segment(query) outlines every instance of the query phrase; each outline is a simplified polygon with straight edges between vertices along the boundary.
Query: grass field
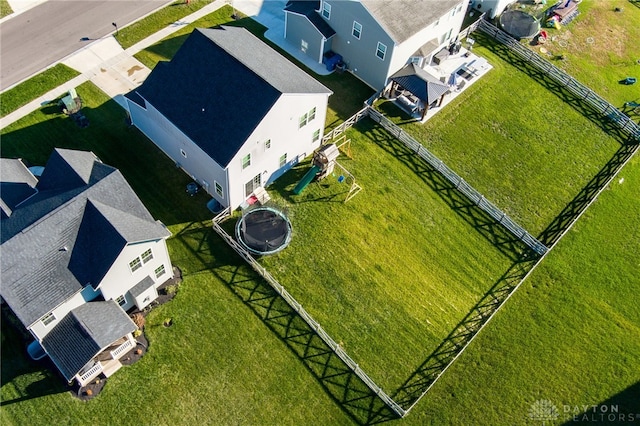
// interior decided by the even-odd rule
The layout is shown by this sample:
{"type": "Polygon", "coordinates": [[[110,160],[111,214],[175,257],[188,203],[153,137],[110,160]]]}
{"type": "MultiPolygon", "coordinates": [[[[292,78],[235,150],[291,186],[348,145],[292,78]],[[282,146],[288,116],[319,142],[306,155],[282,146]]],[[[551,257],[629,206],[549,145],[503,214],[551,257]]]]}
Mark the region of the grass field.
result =
{"type": "MultiPolygon", "coordinates": [[[[84,110],[92,125],[82,130],[52,108],[45,108],[2,130],[1,156],[20,156],[32,164],[44,164],[53,146],[93,150],[103,161],[120,169],[155,217],[167,224],[175,236],[168,243],[173,262],[181,267],[186,275],[175,300],[152,313],[146,320],[151,349],[141,361],[113,376],[99,397],[85,404],[72,398],[50,370],[28,361],[15,333],[2,321],[0,416],[1,424],[197,424],[354,424],[298,358],[251,309],[242,294],[256,285],[256,277],[211,230],[205,196],[185,197],[184,185],[190,180],[134,128],[126,126],[122,110],[89,83],[77,89],[88,105],[84,110]],[[165,318],[173,318],[174,326],[165,329],[161,324],[165,318]]],[[[407,167],[407,156],[382,133],[365,122],[352,132],[354,160],[342,160],[365,190],[346,204],[340,203],[345,188],[333,178],[322,184],[312,184],[300,197],[291,197],[288,192],[306,170],[304,164],[283,177],[272,191],[281,204],[289,205],[295,233],[291,248],[264,262],[285,285],[369,373],[387,387],[396,385],[428,354],[428,349],[456,318],[508,266],[510,261],[465,221],[464,213],[449,209],[443,194],[434,194],[426,177],[407,167]],[[426,325],[435,309],[441,322],[426,325]],[[447,295],[446,301],[434,299],[437,290],[447,295]]],[[[534,424],[526,417],[533,401],[549,398],[563,412],[563,405],[620,404],[620,412],[639,412],[640,376],[636,366],[640,353],[640,317],[637,309],[640,239],[640,161],[636,157],[591,209],[551,253],[496,318],[401,424],[534,424]]],[[[584,180],[594,175],[617,145],[605,138],[595,159],[587,161],[584,180]]],[[[340,105],[345,115],[357,103],[340,105]]],[[[581,187],[578,181],[571,190],[574,195],[581,187]]],[[[433,133],[446,132],[445,123],[433,133]]],[[[532,82],[520,80],[529,91],[532,82]]],[[[485,91],[497,91],[498,82],[485,91]]],[[[505,70],[506,81],[514,70],[505,70]]],[[[582,168],[582,163],[564,167],[582,168]]]]}
{"type": "Polygon", "coordinates": [[[213,1],[214,0],[190,0],[187,4],[187,0],[179,0],[134,23],[124,28],[120,29],[115,37],[124,49],[128,48],[152,34],[195,12],[213,1]]]}
{"type": "Polygon", "coordinates": [[[559,213],[612,156],[620,145],[616,140],[566,102],[535,81],[533,77],[511,66],[484,46],[477,46],[473,51],[487,58],[493,69],[425,124],[409,121],[405,113],[388,101],[384,101],[377,107],[413,136],[486,197],[528,230],[534,236],[544,230],[559,213]]]}
{"type": "MultiPolygon", "coordinates": [[[[545,28],[549,35],[550,40],[542,46],[549,52],[544,57],[551,59],[554,64],[566,71],[617,107],[622,108],[624,103],[630,101],[640,102],[640,92],[637,87],[621,85],[618,82],[628,76],[640,77],[640,42],[640,3],[633,0],[584,0],[579,7],[580,13],[576,19],[559,30],[545,28]],[[553,60],[560,55],[565,55],[566,60],[553,60]],[[622,12],[615,12],[618,7],[622,12]]],[[[533,50],[540,52],[539,46],[534,46],[533,50]]]]}
{"type": "Polygon", "coordinates": [[[63,64],[58,64],[53,67],[48,69],[24,82],[0,94],[0,116],[4,116],[44,94],[52,90],[79,75],[79,73],[63,64]]]}
{"type": "Polygon", "coordinates": [[[376,382],[386,390],[395,390],[407,377],[437,346],[511,264],[510,258],[504,255],[470,225],[399,158],[410,154],[370,120],[365,120],[350,134],[353,159],[340,161],[355,177],[364,190],[347,203],[343,203],[349,183],[338,183],[339,170],[325,180],[311,184],[300,196],[292,196],[292,189],[310,166],[307,161],[269,187],[276,201],[287,206],[294,232],[290,247],[277,255],[261,260],[267,268],[376,382]]]}

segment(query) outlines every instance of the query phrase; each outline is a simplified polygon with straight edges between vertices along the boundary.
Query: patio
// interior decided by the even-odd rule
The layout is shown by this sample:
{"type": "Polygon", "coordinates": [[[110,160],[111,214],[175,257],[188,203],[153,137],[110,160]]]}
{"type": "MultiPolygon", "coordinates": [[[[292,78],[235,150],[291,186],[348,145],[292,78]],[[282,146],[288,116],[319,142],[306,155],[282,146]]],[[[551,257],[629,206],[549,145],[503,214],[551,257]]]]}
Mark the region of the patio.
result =
{"type": "Polygon", "coordinates": [[[445,107],[453,100],[467,89],[489,71],[493,67],[483,58],[462,47],[458,53],[450,55],[443,59],[437,64],[432,60],[430,64],[423,67],[422,69],[436,79],[441,82],[449,85],[449,91],[437,102],[431,103],[425,114],[418,108],[408,108],[404,100],[408,97],[403,96],[402,92],[397,92],[398,97],[393,91],[389,91],[391,96],[387,97],[412,117],[423,123],[427,121],[445,107]]]}

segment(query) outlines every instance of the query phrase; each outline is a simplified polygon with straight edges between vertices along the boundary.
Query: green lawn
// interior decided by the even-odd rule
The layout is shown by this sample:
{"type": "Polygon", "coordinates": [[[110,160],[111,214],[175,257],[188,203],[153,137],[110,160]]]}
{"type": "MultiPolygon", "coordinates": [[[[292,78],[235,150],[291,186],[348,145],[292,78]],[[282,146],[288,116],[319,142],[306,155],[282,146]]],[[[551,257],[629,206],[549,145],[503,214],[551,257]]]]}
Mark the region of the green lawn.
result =
{"type": "Polygon", "coordinates": [[[3,18],[13,13],[13,11],[10,5],[7,0],[0,0],[0,18],[3,18]]]}
{"type": "Polygon", "coordinates": [[[128,26],[119,30],[117,36],[115,37],[124,49],[128,48],[147,37],[166,27],[195,12],[213,1],[214,0],[190,0],[187,5],[187,0],[179,0],[128,26]]]}
{"type": "MultiPolygon", "coordinates": [[[[620,109],[625,102],[632,101],[640,102],[640,92],[636,86],[627,86],[617,83],[628,76],[640,77],[640,42],[640,8],[637,1],[629,0],[584,0],[579,7],[580,13],[576,19],[559,30],[545,28],[549,35],[550,40],[543,46],[549,52],[542,56],[548,58],[557,66],[564,69],[578,80],[589,87],[620,109]],[[564,55],[566,60],[553,60],[560,55],[564,55]],[[616,12],[615,8],[621,8],[622,12],[616,12]]],[[[540,53],[538,45],[532,49],[540,53]]],[[[639,116],[632,116],[635,120],[639,116]]]]}
{"type": "Polygon", "coordinates": [[[388,101],[384,101],[377,107],[413,136],[486,197],[528,230],[533,235],[537,235],[546,228],[558,214],[613,155],[620,144],[593,122],[584,117],[581,113],[524,72],[513,67],[484,46],[476,46],[473,51],[487,58],[493,69],[424,124],[409,121],[403,112],[388,101]]]}
{"type": "Polygon", "coordinates": [[[24,82],[0,94],[0,116],[4,116],[44,94],[52,90],[79,75],[79,73],[63,64],[58,64],[44,71],[24,82]]]}
{"type": "Polygon", "coordinates": [[[350,133],[353,159],[340,161],[355,177],[364,190],[347,203],[343,203],[349,183],[338,183],[339,170],[325,180],[311,185],[299,196],[292,196],[292,189],[310,166],[307,161],[269,187],[275,201],[287,206],[294,232],[290,247],[275,256],[264,258],[262,263],[375,381],[387,391],[395,390],[470,310],[480,298],[500,277],[512,262],[461,217],[418,175],[392,154],[402,157],[410,154],[370,120],[366,120],[350,133]]]}

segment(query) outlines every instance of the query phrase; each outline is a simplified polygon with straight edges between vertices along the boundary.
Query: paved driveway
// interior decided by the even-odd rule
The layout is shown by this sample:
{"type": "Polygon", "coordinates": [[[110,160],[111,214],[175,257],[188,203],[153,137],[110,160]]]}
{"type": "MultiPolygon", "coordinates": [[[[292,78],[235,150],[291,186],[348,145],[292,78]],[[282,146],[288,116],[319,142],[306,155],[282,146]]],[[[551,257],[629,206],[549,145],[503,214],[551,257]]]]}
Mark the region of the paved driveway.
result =
{"type": "Polygon", "coordinates": [[[107,36],[115,31],[114,22],[121,27],[167,4],[168,0],[125,1],[111,0],[94,0],[76,1],[50,0],[0,23],[0,49],[2,57],[0,63],[0,90],[3,90],[35,74],[84,47],[92,41],[107,36]],[[85,37],[91,40],[82,41],[85,37]]]}

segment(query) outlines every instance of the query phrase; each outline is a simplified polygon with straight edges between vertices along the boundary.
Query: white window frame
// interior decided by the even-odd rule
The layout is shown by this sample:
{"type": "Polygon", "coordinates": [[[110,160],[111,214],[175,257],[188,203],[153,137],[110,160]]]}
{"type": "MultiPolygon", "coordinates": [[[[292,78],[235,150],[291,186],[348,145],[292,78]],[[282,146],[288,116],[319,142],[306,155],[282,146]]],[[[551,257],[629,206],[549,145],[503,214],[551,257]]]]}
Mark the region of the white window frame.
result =
{"type": "Polygon", "coordinates": [[[312,138],[312,142],[315,142],[319,140],[320,138],[320,129],[318,129],[313,133],[312,138]]]}
{"type": "Polygon", "coordinates": [[[279,162],[279,167],[284,167],[287,163],[287,153],[285,152],[281,157],[280,155],[279,162]]]}
{"type": "Polygon", "coordinates": [[[359,40],[360,40],[362,32],[362,24],[354,20],[352,30],[352,36],[359,40]],[[357,36],[356,34],[357,32],[357,36]]]}
{"type": "Polygon", "coordinates": [[[126,296],[125,295],[121,295],[114,299],[117,304],[122,307],[123,306],[127,304],[126,296]]]}
{"type": "Polygon", "coordinates": [[[248,154],[241,158],[242,164],[242,168],[243,170],[250,166],[251,164],[251,153],[248,154]]]}
{"type": "Polygon", "coordinates": [[[317,108],[315,107],[314,107],[309,111],[308,116],[307,122],[311,122],[314,118],[315,120],[317,108]]]}
{"type": "Polygon", "coordinates": [[[271,139],[267,139],[264,144],[265,144],[265,150],[266,150],[270,149],[271,145],[271,139]]]}
{"type": "Polygon", "coordinates": [[[133,273],[138,270],[142,268],[142,262],[139,256],[130,261],[129,263],[129,267],[132,274],[133,273]]]}
{"type": "Polygon", "coordinates": [[[156,278],[158,278],[166,273],[166,269],[164,264],[162,264],[154,270],[154,271],[156,278]]]}
{"type": "Polygon", "coordinates": [[[214,186],[216,194],[217,194],[222,198],[224,198],[224,191],[222,186],[216,181],[214,181],[214,186]]]}
{"type": "Polygon", "coordinates": [[[321,15],[328,20],[330,20],[331,10],[331,5],[325,1],[324,0],[322,8],[321,15]]]}
{"type": "Polygon", "coordinates": [[[377,43],[376,53],[376,57],[384,61],[386,56],[387,46],[384,44],[380,42],[377,43]],[[382,56],[379,55],[380,51],[382,54],[382,56]]]}
{"type": "Polygon", "coordinates": [[[50,312],[42,317],[40,321],[41,321],[44,326],[46,327],[50,324],[56,320],[56,318],[53,312],[50,312]]]}
{"type": "Polygon", "coordinates": [[[150,247],[149,249],[142,253],[141,255],[142,263],[145,264],[154,258],[153,255],[152,249],[150,247]]]}

